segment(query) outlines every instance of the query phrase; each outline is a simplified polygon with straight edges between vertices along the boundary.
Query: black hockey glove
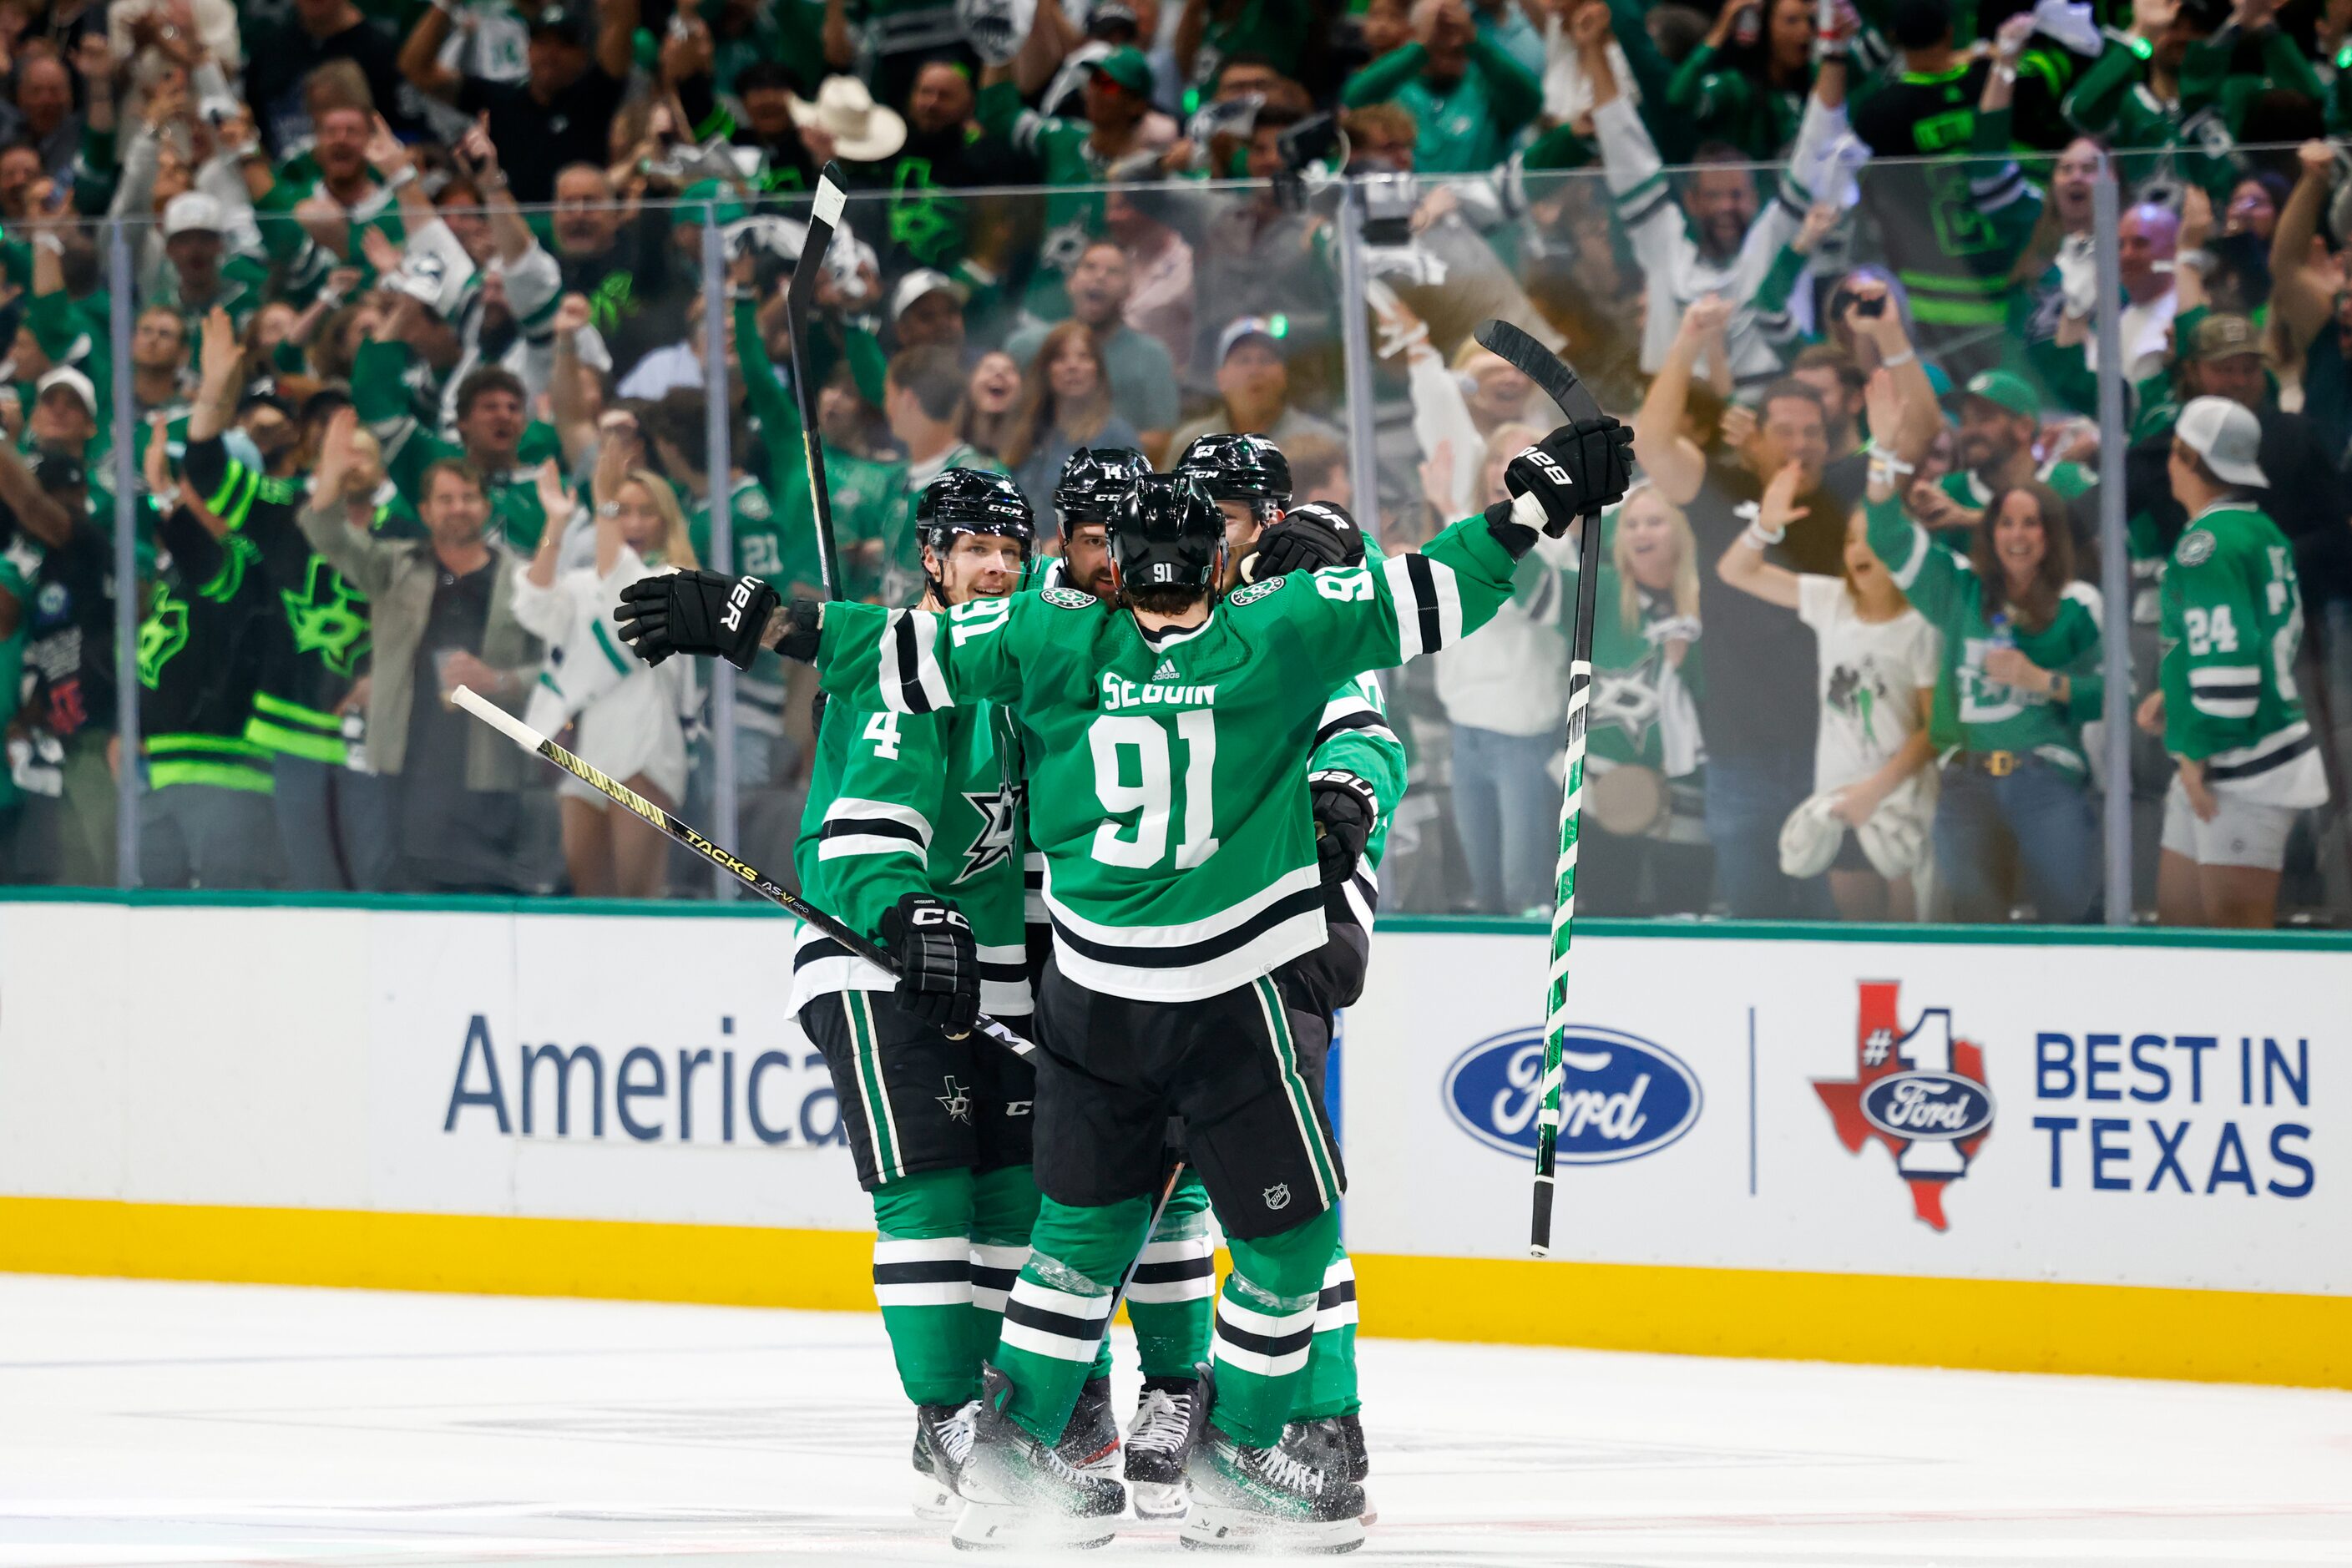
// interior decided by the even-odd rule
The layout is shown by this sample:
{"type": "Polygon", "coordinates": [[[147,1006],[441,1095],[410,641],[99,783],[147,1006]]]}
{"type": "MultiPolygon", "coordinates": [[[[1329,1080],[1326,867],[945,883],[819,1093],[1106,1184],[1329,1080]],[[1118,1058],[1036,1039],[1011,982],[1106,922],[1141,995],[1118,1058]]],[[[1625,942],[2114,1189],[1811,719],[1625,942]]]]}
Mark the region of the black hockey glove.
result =
{"type": "MultiPolygon", "coordinates": [[[[759,650],[761,634],[772,611],[782,602],[778,591],[760,579],[748,575],[739,578],[700,570],[649,575],[625,587],[614,615],[623,637],[647,664],[657,665],[673,653],[725,657],[740,669],[749,668],[759,650]]],[[[814,654],[814,629],[812,626],[809,653],[814,654]]]]}
{"type": "Polygon", "coordinates": [[[1243,576],[1253,584],[1295,572],[1311,572],[1332,566],[1360,564],[1366,556],[1360,529],[1343,509],[1328,503],[1308,503],[1288,512],[1263,531],[1254,551],[1243,560],[1243,576]]]}
{"type": "Polygon", "coordinates": [[[1353,876],[1379,817],[1379,803],[1373,789],[1359,776],[1332,769],[1309,775],[1311,812],[1317,833],[1317,851],[1320,880],[1328,887],[1353,876]]]}
{"type": "Polygon", "coordinates": [[[1594,515],[1622,498],[1631,484],[1633,430],[1605,415],[1601,418],[1558,426],[1542,440],[1513,456],[1505,471],[1506,487],[1514,500],[1510,520],[1556,538],[1562,536],[1579,515],[1594,515]]]}
{"type": "Polygon", "coordinates": [[[976,945],[967,920],[957,909],[927,893],[908,892],[881,916],[880,936],[898,973],[895,998],[899,1008],[954,1038],[969,1034],[980,1013],[980,981],[976,945]]]}

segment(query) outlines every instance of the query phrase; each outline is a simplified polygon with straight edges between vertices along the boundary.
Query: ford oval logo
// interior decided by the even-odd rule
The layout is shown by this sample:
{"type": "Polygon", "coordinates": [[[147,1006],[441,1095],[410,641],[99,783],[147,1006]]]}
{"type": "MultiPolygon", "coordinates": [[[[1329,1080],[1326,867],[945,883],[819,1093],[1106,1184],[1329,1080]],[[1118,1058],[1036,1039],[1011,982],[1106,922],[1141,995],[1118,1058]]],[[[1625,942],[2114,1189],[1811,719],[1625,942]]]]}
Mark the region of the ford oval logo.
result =
{"type": "Polygon", "coordinates": [[[1919,1070],[1894,1073],[1872,1082],[1861,1097],[1862,1116],[1874,1127],[1895,1138],[1916,1141],[1954,1141],[1969,1138],[1988,1129],[1994,1118],[1994,1105],[1988,1088],[1973,1079],[1943,1071],[1919,1070]]]}
{"type": "MultiPolygon", "coordinates": [[[[1591,1164],[1625,1161],[1651,1153],[1679,1139],[1697,1120],[1704,1100],[1697,1077],[1680,1058],[1656,1044],[1618,1031],[1586,1026],[1570,1026],[1564,1041],[1561,1124],[1556,1156],[1560,1163],[1591,1164]]],[[[1467,1134],[1502,1152],[1534,1157],[1545,1046],[1541,1030],[1523,1028],[1487,1037],[1473,1046],[1452,1064],[1444,1081],[1446,1110],[1467,1134]]]]}

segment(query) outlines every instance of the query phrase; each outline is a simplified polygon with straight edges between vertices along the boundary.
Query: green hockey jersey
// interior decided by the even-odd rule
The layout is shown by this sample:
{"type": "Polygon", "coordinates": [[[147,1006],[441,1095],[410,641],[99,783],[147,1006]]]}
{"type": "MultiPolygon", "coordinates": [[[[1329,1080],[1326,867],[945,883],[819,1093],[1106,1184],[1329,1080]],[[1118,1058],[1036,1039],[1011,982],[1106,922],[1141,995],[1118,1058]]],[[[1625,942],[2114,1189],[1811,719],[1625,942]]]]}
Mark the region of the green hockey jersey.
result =
{"type": "MultiPolygon", "coordinates": [[[[1407,785],[1408,761],[1402,742],[1389,724],[1384,693],[1376,676],[1367,672],[1352,678],[1332,693],[1320,717],[1308,765],[1309,778],[1328,771],[1350,773],[1372,787],[1380,809],[1355,876],[1326,904],[1328,919],[1349,918],[1369,932],[1372,925],[1378,899],[1378,873],[1389,832],[1407,785]]],[[[1030,845],[1024,852],[1025,920],[1032,928],[1051,925],[1044,905],[1045,866],[1043,853],[1030,845]]],[[[1067,586],[1061,556],[1034,557],[1024,574],[1023,591],[1067,586]]]]}
{"type": "MultiPolygon", "coordinates": [[[[821,722],[810,792],[795,851],[797,875],[810,901],[877,941],[881,915],[908,891],[928,891],[956,906],[971,923],[980,962],[982,1010],[998,1017],[1025,1016],[1034,1010],[1025,965],[1022,862],[1016,830],[1020,790],[1003,764],[1009,719],[1003,710],[985,702],[930,714],[858,710],[847,700],[828,701],[821,722]]],[[[843,990],[889,991],[893,978],[812,927],[802,928],[788,1008],[795,1014],[812,999],[843,990]]]]}
{"type": "Polygon", "coordinates": [[[2203,762],[2210,785],[2266,805],[2314,806],[2326,799],[2326,784],[2317,742],[2299,700],[2294,668],[2303,636],[2303,615],[2292,547],[2272,520],[2253,507],[2223,502],[2199,514],[2182,532],[2161,579],[2159,681],[2165,696],[2165,743],[2174,755],[2203,762]]]}
{"type": "Polygon", "coordinates": [[[1985,610],[1982,586],[1969,562],[1931,543],[1927,531],[1906,517],[1899,502],[1890,499],[1867,503],[1868,542],[1899,585],[1943,638],[1942,658],[1931,711],[1930,739],[1937,750],[2004,751],[2032,754],[2087,778],[2081,727],[2102,714],[2100,601],[2096,590],[2083,583],[2068,584],[2050,624],[2036,630],[2014,626],[2013,645],[2038,667],[2069,676],[2069,700],[2063,704],[1990,679],[1984,671],[1984,657],[1995,645],[1995,630],[1985,610]]]}
{"type": "Polygon", "coordinates": [[[1194,1000],[1230,991],[1321,946],[1327,937],[1305,775],[1332,689],[1350,677],[1447,646],[1487,622],[1507,596],[1515,562],[1480,517],[1444,531],[1426,551],[1359,567],[1293,574],[1241,589],[1215,604],[1202,625],[1147,636],[1135,618],[1067,587],[970,603],[941,615],[845,604],[826,605],[818,665],[825,687],[857,706],[920,714],[982,700],[1006,704],[1023,731],[1030,837],[1045,858],[1045,900],[1061,972],[1087,988],[1139,1000],[1194,1000]]]}

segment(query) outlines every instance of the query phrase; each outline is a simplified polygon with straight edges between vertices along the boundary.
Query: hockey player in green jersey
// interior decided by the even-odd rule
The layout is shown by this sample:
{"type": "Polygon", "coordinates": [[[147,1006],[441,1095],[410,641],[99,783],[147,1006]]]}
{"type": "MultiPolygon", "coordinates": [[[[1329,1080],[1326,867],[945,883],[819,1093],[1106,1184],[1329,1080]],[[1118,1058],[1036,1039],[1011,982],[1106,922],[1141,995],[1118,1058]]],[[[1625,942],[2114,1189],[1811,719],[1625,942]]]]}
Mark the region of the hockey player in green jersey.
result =
{"type": "Polygon", "coordinates": [[[651,661],[682,650],[747,661],[761,645],[817,665],[827,689],[858,705],[919,715],[984,700],[1007,705],[1027,738],[1029,831],[1046,855],[1055,955],[1044,983],[1034,1142],[1041,1213],[984,1384],[956,1539],[977,1547],[1108,1541],[1124,1500],[1117,1482],[1069,1474],[1053,1450],[1093,1360],[1117,1284],[1145,1242],[1164,1121],[1179,1114],[1234,1257],[1217,1310],[1216,1371],[1188,1475],[1196,1499],[1185,1539],[1220,1547],[1266,1542],[1341,1551],[1361,1540],[1362,1489],[1283,1440],[1303,1379],[1344,1182],[1271,975],[1327,940],[1307,785],[1307,755],[1331,689],[1349,677],[1447,646],[1492,617],[1539,527],[1557,533],[1626,489],[1631,432],[1606,417],[1559,428],[1507,467],[1512,500],[1454,525],[1421,552],[1360,568],[1292,574],[1222,597],[1223,518],[1189,478],[1140,479],[1110,527],[1118,606],[1065,588],[957,605],[944,615],[782,598],[758,580],[678,574],[628,589],[615,613],[625,638],[651,661]]]}
{"type": "Polygon", "coordinates": [[[2304,714],[2294,677],[2304,626],[2293,548],[2273,521],[2247,500],[2246,491],[2271,488],[2258,459],[2262,431],[2252,414],[2231,400],[2207,395],[2189,402],[2176,425],[2168,465],[2171,489],[2190,519],[2166,563],[2160,585],[2160,685],[2141,703],[2139,723],[2162,737],[2179,769],[2166,796],[2158,889],[2159,920],[2167,925],[2273,926],[2286,840],[2300,810],[2325,803],[2326,788],[2317,739],[2304,714]]]}
{"type": "MultiPolygon", "coordinates": [[[[871,1194],[877,1219],[874,1283],[905,1392],[917,1407],[917,1513],[950,1519],[961,1505],[955,1478],[969,1449],[982,1359],[993,1347],[1006,1294],[1024,1258],[1038,1201],[1029,1165],[1034,1074],[1006,1050],[968,1031],[979,1009],[1025,1031],[1033,1006],[1022,945],[1022,865],[1015,832],[1017,781],[1006,775],[1003,736],[1009,716],[989,702],[919,716],[836,700],[825,705],[795,864],[808,899],[861,931],[877,933],[903,971],[894,979],[809,927],[795,948],[790,1006],[828,1061],[861,1184],[871,1194]]],[[[1013,591],[1034,539],[1027,504],[1008,479],[974,470],[950,470],[923,494],[919,512],[929,609],[986,604],[1013,591]]]]}
{"type": "MultiPolygon", "coordinates": [[[[1385,701],[1375,676],[1356,675],[1333,692],[1317,726],[1307,779],[1328,933],[1324,945],[1276,973],[1308,1089],[1319,1106],[1334,1015],[1360,994],[1378,893],[1377,867],[1407,770],[1402,743],[1386,724],[1385,701]]],[[[1208,1195],[1196,1172],[1188,1172],[1144,1252],[1128,1302],[1145,1364],[1141,1401],[1129,1435],[1125,1466],[1140,1518],[1182,1511],[1181,1480],[1192,1446],[1190,1408],[1198,1393],[1192,1371],[1210,1351],[1208,1195]]],[[[1223,513],[1229,562],[1224,591],[1298,570],[1361,567],[1367,556],[1360,530],[1342,509],[1315,503],[1291,511],[1292,480],[1287,458],[1262,436],[1211,434],[1191,443],[1175,471],[1193,476],[1223,513]]],[[[1307,1429],[1294,1436],[1330,1446],[1348,1481],[1362,1481],[1367,1471],[1353,1354],[1356,1317],[1354,1272],[1342,1247],[1336,1246],[1323,1281],[1305,1387],[1293,1418],[1307,1429]]]]}

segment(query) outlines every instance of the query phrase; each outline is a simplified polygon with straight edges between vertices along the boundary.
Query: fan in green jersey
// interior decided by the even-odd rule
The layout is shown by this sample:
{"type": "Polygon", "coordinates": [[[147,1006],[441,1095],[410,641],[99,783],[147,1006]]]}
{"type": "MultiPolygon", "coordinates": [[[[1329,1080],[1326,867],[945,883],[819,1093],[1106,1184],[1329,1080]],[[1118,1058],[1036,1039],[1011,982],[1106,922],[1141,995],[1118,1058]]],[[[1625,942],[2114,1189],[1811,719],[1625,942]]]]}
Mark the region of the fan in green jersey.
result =
{"type": "MultiPolygon", "coordinates": [[[[993,1347],[1007,1293],[1025,1258],[1038,1197],[1029,1171],[1034,1072],[992,1043],[950,1033],[901,1003],[907,985],[811,928],[796,942],[790,1006],[829,1064],[861,1183],[872,1195],[877,1220],[874,1283],[906,1394],[917,1406],[918,1515],[953,1517],[984,1355],[993,1347]]],[[[832,700],[819,721],[814,773],[794,859],[810,901],[898,949],[910,900],[958,915],[969,930],[980,1008],[1025,1032],[1033,1005],[1024,954],[1018,783],[1006,765],[1007,717],[987,703],[919,716],[832,700]]],[[[996,603],[1013,589],[1034,537],[1027,506],[1008,479],[952,468],[925,492],[920,515],[928,609],[996,603]]]]}
{"type": "Polygon", "coordinates": [[[2224,398],[2204,395],[2187,404],[2176,426],[2168,465],[2172,491],[2190,518],[2161,576],[2159,684],[2138,710],[2141,727],[2162,736],[2179,768],[2166,798],[2158,889],[2159,919],[2168,925],[2272,926],[2287,838],[2302,809],[2325,803],[2326,787],[2319,743],[2300,704],[2294,671],[2304,628],[2293,548],[2271,519],[2247,500],[2245,492],[2271,488],[2258,459],[2262,428],[2248,409],[2224,398]]]}
{"type": "Polygon", "coordinates": [[[626,591],[615,616],[642,658],[717,652],[741,663],[763,644],[817,665],[826,689],[860,706],[919,716],[983,700],[1007,705],[1024,732],[1030,835],[1045,854],[1055,951],[1039,1001],[1035,1154],[1040,1215],[987,1372],[956,1539],[979,1544],[1105,1541],[1122,1500],[1062,1470],[1054,1448],[1087,1377],[1118,1282],[1146,1241],[1164,1121],[1179,1115],[1234,1258],[1220,1295],[1206,1428],[1186,1470],[1195,1495],[1187,1540],[1343,1550],[1362,1539],[1363,1492],[1331,1457],[1290,1441],[1345,1181],[1272,975],[1325,944],[1324,893],[1307,781],[1308,756],[1332,689],[1349,678],[1447,646],[1491,619],[1539,527],[1555,533],[1624,492],[1631,433],[1605,416],[1557,430],[1507,470],[1513,500],[1453,526],[1422,552],[1358,567],[1292,573],[1223,596],[1224,517],[1188,477],[1139,479],[1110,527],[1117,606],[1066,588],[968,603],[940,614],[793,601],[755,581],[684,574],[626,591]]]}
{"type": "Polygon", "coordinates": [[[1908,520],[1895,494],[1895,469],[1875,453],[1866,503],[1868,544],[1944,641],[1929,728],[1931,742],[1945,757],[1932,832],[1937,863],[1961,920],[2003,920],[2012,906],[2004,869],[2014,862],[2017,883],[2043,922],[2077,923],[2088,916],[2098,889],[2097,816],[2089,799],[2081,727],[2101,713],[2102,695],[2100,595],[2074,576],[2071,534],[2063,500],[2042,483],[2030,482],[2005,489],[1987,506],[1968,559],[1933,545],[1925,531],[1908,520]]]}

